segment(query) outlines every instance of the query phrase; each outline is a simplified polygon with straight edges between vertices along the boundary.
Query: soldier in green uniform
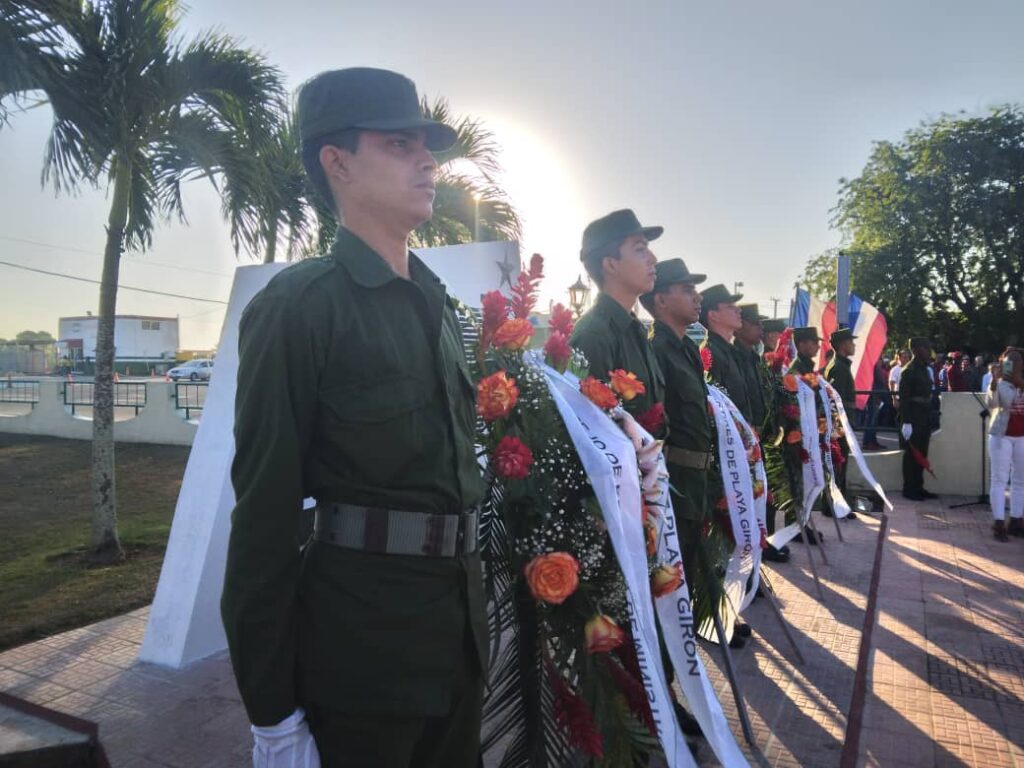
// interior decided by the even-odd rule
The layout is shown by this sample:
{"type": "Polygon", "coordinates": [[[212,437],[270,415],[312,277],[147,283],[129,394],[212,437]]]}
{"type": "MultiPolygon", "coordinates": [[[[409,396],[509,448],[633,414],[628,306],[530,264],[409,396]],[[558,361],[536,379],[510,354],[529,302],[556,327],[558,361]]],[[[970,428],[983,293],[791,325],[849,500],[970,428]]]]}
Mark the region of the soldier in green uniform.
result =
{"type": "Polygon", "coordinates": [[[250,303],[240,321],[233,482],[236,497],[221,607],[235,677],[259,743],[260,728],[308,723],[323,765],[366,768],[477,765],[487,629],[477,537],[477,507],[485,492],[474,451],[474,389],[464,357],[459,324],[444,285],[407,247],[408,234],[432,215],[437,164],[432,152],[452,146],[455,131],[423,117],[413,82],[396,73],[368,68],[324,72],[302,86],[297,109],[304,164],[312,182],[344,222],[328,255],[302,262],[279,273],[250,303]],[[304,497],[316,499],[315,533],[301,550],[297,540],[304,497]]]}
{"type": "Polygon", "coordinates": [[[590,375],[607,383],[611,371],[621,369],[634,374],[643,382],[646,392],[625,403],[625,408],[656,438],[664,438],[668,431],[663,418],[657,418],[664,401],[664,381],[648,338],[648,332],[633,311],[639,296],[651,290],[654,284],[656,258],[648,245],[663,234],[663,226],[643,227],[632,210],[622,209],[611,213],[590,223],[583,231],[581,261],[600,291],[593,307],[584,314],[574,328],[570,343],[587,357],[590,375]]]}
{"type": "MultiPolygon", "coordinates": [[[[841,328],[830,335],[830,343],[835,353],[823,372],[824,377],[836,390],[842,400],[845,411],[851,418],[856,409],[856,388],[852,368],[852,357],[855,352],[855,336],[850,328],[841,328]]],[[[845,498],[847,491],[846,482],[848,461],[843,461],[842,466],[834,466],[837,486],[845,498]]],[[[823,505],[823,515],[834,516],[834,510],[830,495],[826,488],[823,505]]],[[[846,440],[840,440],[840,449],[845,460],[849,458],[849,448],[846,440]]],[[[843,520],[856,520],[856,514],[852,509],[843,520]]]]}
{"type": "Polygon", "coordinates": [[[777,346],[778,340],[786,326],[786,320],[779,318],[767,319],[762,322],[763,336],[763,340],[765,352],[774,352],[777,346]]]}
{"type": "Polygon", "coordinates": [[[816,328],[811,327],[794,328],[792,337],[797,350],[797,357],[789,369],[790,373],[804,375],[816,372],[817,368],[817,359],[820,349],[821,339],[816,328]]]}
{"type": "Polygon", "coordinates": [[[737,302],[742,298],[742,294],[731,294],[723,284],[716,284],[702,291],[701,324],[708,328],[708,344],[712,357],[710,374],[713,381],[725,389],[730,399],[750,424],[754,424],[747,382],[738,350],[732,344],[734,334],[741,328],[742,322],[737,302]]]}
{"type": "Polygon", "coordinates": [[[927,458],[931,429],[930,417],[932,394],[934,386],[931,369],[931,343],[927,338],[918,337],[910,339],[910,347],[914,358],[902,370],[899,380],[899,420],[901,427],[901,444],[904,448],[903,465],[903,496],[908,499],[918,501],[937,497],[926,489],[923,484],[923,468],[913,453],[912,447],[916,449],[922,457],[927,458]]]}

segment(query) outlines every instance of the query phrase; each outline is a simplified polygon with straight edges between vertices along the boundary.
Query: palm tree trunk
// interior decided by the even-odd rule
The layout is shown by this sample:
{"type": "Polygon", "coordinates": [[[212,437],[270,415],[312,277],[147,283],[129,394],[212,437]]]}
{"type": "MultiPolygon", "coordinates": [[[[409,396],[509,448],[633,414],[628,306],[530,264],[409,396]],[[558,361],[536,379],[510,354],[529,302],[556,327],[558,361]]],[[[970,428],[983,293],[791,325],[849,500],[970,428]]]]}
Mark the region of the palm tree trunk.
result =
{"type": "Polygon", "coordinates": [[[108,222],[99,304],[95,373],[93,416],[92,471],[93,524],[90,558],[93,562],[110,563],[124,560],[124,553],[118,537],[115,487],[114,402],[113,370],[115,353],[114,338],[117,291],[125,225],[127,220],[131,170],[130,161],[119,155],[116,159],[114,191],[108,222]]]}
{"type": "Polygon", "coordinates": [[[269,225],[267,235],[267,242],[264,259],[264,264],[269,264],[275,261],[276,254],[278,227],[278,223],[275,221],[269,225]]]}

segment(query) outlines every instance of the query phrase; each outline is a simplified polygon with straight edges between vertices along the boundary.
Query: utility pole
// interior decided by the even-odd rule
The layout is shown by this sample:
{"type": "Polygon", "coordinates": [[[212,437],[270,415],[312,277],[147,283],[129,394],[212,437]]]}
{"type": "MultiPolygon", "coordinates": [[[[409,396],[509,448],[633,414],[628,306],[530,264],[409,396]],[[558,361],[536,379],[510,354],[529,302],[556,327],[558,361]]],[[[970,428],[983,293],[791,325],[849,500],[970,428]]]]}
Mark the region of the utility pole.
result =
{"type": "Polygon", "coordinates": [[[782,299],[775,297],[770,297],[770,300],[773,304],[773,312],[772,317],[777,319],[778,315],[777,312],[778,306],[782,299]]]}

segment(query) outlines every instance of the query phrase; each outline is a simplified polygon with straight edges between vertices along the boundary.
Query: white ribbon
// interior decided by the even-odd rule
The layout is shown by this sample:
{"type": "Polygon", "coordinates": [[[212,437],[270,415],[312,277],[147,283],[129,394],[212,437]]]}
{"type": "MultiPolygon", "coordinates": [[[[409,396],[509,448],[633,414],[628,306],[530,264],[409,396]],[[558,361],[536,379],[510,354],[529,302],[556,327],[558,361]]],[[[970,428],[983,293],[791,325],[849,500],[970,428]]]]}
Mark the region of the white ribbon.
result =
{"type": "MultiPolygon", "coordinates": [[[[708,399],[715,420],[718,439],[718,454],[724,493],[729,512],[734,541],[734,548],[727,565],[724,583],[725,594],[736,615],[753,599],[759,580],[760,546],[760,526],[755,505],[752,477],[742,432],[756,441],[753,431],[730,399],[714,386],[708,388],[708,399]],[[754,577],[748,592],[747,583],[753,573],[754,577]]],[[[732,634],[733,616],[723,617],[727,640],[732,634]]]]}
{"type": "MultiPolygon", "coordinates": [[[[718,759],[728,768],[748,765],[732,734],[697,652],[695,629],[688,588],[684,580],[675,591],[658,599],[656,607],[651,593],[635,446],[609,417],[580,392],[578,379],[570,373],[562,374],[545,365],[538,363],[546,375],[548,386],[594,490],[627,587],[627,602],[632,624],[631,629],[644,684],[667,763],[671,768],[697,766],[676,721],[662,660],[655,622],[655,606],[660,619],[664,642],[686,700],[718,759]]],[[[659,559],[673,567],[682,564],[677,530],[669,496],[664,458],[659,456],[657,493],[649,493],[650,506],[659,509],[653,521],[659,530],[659,559]]],[[[639,426],[644,440],[654,440],[639,426]]]]}
{"type": "Polygon", "coordinates": [[[826,425],[825,442],[828,447],[825,453],[825,463],[828,469],[829,478],[828,483],[833,512],[837,518],[841,519],[847,517],[851,511],[848,503],[837,484],[833,458],[831,451],[833,428],[830,397],[827,388],[832,389],[823,376],[819,381],[820,385],[819,393],[823,406],[826,425]]]}
{"type": "Polygon", "coordinates": [[[824,387],[835,406],[844,432],[844,439],[865,480],[869,483],[882,500],[885,506],[889,511],[893,511],[893,506],[887,497],[881,485],[875,478],[870,470],[854,432],[851,426],[841,398],[836,390],[828,382],[823,382],[824,387]]]}

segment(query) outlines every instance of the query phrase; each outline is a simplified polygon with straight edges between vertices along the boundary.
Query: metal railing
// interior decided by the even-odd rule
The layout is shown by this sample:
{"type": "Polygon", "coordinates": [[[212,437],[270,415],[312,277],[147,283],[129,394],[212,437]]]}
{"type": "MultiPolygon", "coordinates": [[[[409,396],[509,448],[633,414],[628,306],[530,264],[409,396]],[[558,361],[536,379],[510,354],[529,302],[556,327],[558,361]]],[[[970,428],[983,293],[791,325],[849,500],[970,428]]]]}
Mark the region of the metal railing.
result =
{"type": "MultiPolygon", "coordinates": [[[[147,385],[143,382],[120,382],[114,384],[114,407],[133,408],[136,416],[141,408],[146,407],[147,397],[147,385]]],[[[75,415],[77,407],[94,407],[94,390],[95,384],[91,382],[65,382],[63,390],[63,397],[65,406],[70,406],[72,415],[75,415]]]]}
{"type": "Polygon", "coordinates": [[[876,390],[856,390],[856,395],[865,395],[874,396],[874,403],[869,399],[868,404],[873,405],[875,425],[872,425],[862,417],[863,411],[847,415],[850,417],[854,432],[861,433],[867,431],[896,434],[900,429],[896,420],[897,409],[894,403],[896,397],[894,393],[887,389],[880,389],[876,390]],[[880,420],[886,413],[892,413],[893,421],[891,425],[883,424],[880,420]]]}
{"type": "Polygon", "coordinates": [[[0,384],[0,403],[24,403],[35,404],[39,402],[39,380],[16,380],[8,379],[0,384]]]}
{"type": "Polygon", "coordinates": [[[193,411],[203,411],[209,382],[203,381],[201,382],[176,382],[174,386],[174,393],[175,409],[184,410],[186,420],[191,420],[193,411]]]}

